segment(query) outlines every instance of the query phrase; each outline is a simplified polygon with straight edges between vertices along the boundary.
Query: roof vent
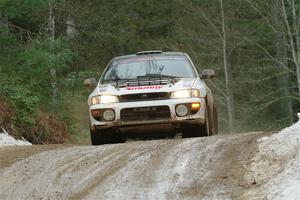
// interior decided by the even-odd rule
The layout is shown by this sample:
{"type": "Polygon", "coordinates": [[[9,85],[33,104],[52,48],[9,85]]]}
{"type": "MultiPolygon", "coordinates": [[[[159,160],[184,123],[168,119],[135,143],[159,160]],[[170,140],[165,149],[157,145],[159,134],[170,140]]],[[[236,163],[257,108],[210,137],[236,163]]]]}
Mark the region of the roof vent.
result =
{"type": "Polygon", "coordinates": [[[137,55],[141,55],[154,54],[160,54],[163,52],[160,50],[154,50],[152,51],[142,51],[135,54],[137,55]]]}

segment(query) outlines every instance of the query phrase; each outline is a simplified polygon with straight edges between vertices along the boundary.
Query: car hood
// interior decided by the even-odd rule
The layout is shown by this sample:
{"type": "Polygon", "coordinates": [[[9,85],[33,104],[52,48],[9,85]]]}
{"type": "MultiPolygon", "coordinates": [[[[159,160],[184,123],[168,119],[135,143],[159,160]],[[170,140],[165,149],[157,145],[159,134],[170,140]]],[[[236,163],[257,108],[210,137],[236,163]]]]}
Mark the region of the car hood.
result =
{"type": "Polygon", "coordinates": [[[180,79],[168,80],[166,84],[146,85],[136,86],[127,86],[123,87],[117,86],[119,85],[115,83],[105,84],[99,84],[91,94],[90,97],[94,96],[107,94],[108,95],[114,95],[118,96],[128,94],[152,93],[161,92],[173,92],[179,90],[195,88],[200,90],[201,97],[205,97],[206,95],[206,91],[205,84],[198,78],[182,78],[180,79]]]}

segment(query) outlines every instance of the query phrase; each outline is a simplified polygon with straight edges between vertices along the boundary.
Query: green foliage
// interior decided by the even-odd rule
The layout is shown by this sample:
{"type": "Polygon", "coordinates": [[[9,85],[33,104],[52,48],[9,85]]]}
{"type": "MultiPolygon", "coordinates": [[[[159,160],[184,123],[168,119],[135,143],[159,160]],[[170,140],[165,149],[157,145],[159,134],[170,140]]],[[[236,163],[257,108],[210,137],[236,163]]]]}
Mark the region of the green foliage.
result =
{"type": "Polygon", "coordinates": [[[61,38],[55,40],[51,39],[37,39],[27,46],[23,52],[21,52],[19,57],[20,61],[20,66],[19,64],[18,69],[25,73],[22,74],[25,82],[32,87],[32,91],[35,91],[45,96],[45,97],[49,97],[51,91],[50,82],[53,78],[50,74],[50,69],[55,69],[58,74],[69,68],[68,67],[68,63],[70,63],[72,59],[72,53],[65,40],[61,38]]]}
{"type": "Polygon", "coordinates": [[[23,15],[31,14],[42,8],[44,8],[47,4],[48,0],[0,0],[0,9],[2,14],[11,18],[21,18],[25,16],[23,15]]]}
{"type": "MultiPolygon", "coordinates": [[[[5,96],[18,113],[15,121],[22,126],[30,126],[34,121],[38,109],[46,110],[55,114],[66,121],[69,129],[76,135],[78,130],[82,133],[88,129],[87,124],[82,117],[86,115],[84,108],[87,92],[82,89],[82,81],[89,77],[99,77],[101,72],[111,58],[119,55],[135,53],[142,50],[159,49],[166,51],[183,51],[188,53],[199,70],[206,68],[213,68],[217,73],[217,78],[208,84],[213,90],[217,100],[220,113],[221,130],[226,131],[228,121],[226,114],[226,103],[222,54],[222,28],[219,1],[201,0],[116,0],[112,1],[102,0],[93,0],[87,1],[73,0],[0,0],[0,93],[5,96]],[[49,35],[49,9],[52,5],[55,27],[55,35],[49,35]],[[58,90],[58,104],[55,109],[50,104],[53,97],[51,83],[55,83],[58,90]],[[56,69],[56,77],[50,74],[51,69],[56,69]],[[72,33],[67,32],[71,27],[72,33]]],[[[228,65],[230,73],[230,85],[234,98],[234,112],[236,120],[235,127],[237,131],[278,129],[291,123],[289,114],[281,107],[288,102],[292,104],[294,111],[300,109],[298,99],[294,64],[291,61],[290,48],[284,40],[287,56],[278,55],[276,32],[282,34],[283,38],[287,36],[285,28],[274,26],[272,10],[274,1],[268,0],[229,0],[224,2],[225,20],[228,65]],[[281,74],[288,75],[287,84],[283,87],[279,82],[281,74]],[[283,61],[286,65],[284,70],[277,64],[283,61]],[[286,96],[283,92],[284,87],[288,89],[290,96],[286,96]]],[[[290,4],[286,3],[286,10],[291,24],[293,19],[290,4]]],[[[300,4],[296,2],[295,12],[299,12],[300,4]]],[[[293,37],[298,36],[293,32],[293,37]]]]}
{"type": "Polygon", "coordinates": [[[0,90],[0,94],[4,94],[9,102],[17,112],[16,111],[15,122],[17,127],[29,127],[33,125],[34,124],[34,120],[36,116],[36,108],[39,102],[39,97],[34,94],[25,86],[19,86],[9,87],[9,85],[5,85],[4,87],[3,84],[0,90]]]}
{"type": "Polygon", "coordinates": [[[25,126],[29,127],[33,125],[36,116],[37,108],[41,108],[49,104],[48,100],[51,96],[50,75],[50,69],[55,68],[59,74],[68,68],[68,63],[70,63],[72,59],[72,53],[66,41],[62,38],[54,39],[56,40],[45,38],[37,38],[30,43],[19,45],[14,35],[3,29],[0,32],[1,36],[0,45],[6,48],[0,50],[0,57],[1,61],[0,68],[0,85],[1,83],[0,93],[5,96],[8,101],[15,109],[17,113],[15,121],[17,126],[25,126]]]}

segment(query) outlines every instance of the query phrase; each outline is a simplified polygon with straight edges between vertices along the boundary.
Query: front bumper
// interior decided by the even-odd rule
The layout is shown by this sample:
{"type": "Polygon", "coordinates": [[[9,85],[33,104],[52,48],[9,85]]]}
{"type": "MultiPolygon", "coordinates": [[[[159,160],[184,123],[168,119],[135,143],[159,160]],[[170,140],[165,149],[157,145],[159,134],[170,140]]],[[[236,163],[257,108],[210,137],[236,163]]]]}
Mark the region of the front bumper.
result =
{"type": "Polygon", "coordinates": [[[178,128],[183,125],[194,124],[205,124],[205,112],[206,106],[204,98],[187,98],[185,99],[173,99],[163,100],[149,101],[129,102],[125,102],[106,104],[101,104],[93,105],[89,107],[90,117],[90,123],[92,130],[99,129],[115,128],[122,129],[122,128],[138,126],[149,125],[169,124],[173,127],[178,128]],[[125,121],[121,121],[121,110],[127,108],[133,108],[148,107],[150,106],[168,106],[170,110],[171,117],[169,119],[153,120],[125,121]],[[201,106],[197,113],[183,117],[177,117],[175,110],[176,105],[183,104],[193,103],[196,102],[200,102],[201,106]],[[111,122],[98,121],[93,118],[91,114],[91,110],[95,110],[96,109],[113,109],[115,112],[115,120],[111,122]]]}

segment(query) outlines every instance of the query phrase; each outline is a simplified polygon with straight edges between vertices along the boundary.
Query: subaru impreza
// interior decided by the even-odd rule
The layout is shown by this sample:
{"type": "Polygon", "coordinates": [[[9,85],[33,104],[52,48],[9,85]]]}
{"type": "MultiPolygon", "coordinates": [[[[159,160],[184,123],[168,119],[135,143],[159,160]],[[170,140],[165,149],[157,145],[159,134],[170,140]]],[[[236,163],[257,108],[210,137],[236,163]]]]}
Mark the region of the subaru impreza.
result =
{"type": "Polygon", "coordinates": [[[217,109],[211,91],[204,82],[205,79],[212,79],[215,75],[214,70],[210,69],[203,70],[199,73],[190,58],[186,53],[178,52],[145,51],[130,55],[117,57],[112,59],[104,70],[98,82],[93,77],[84,81],[85,86],[89,87],[92,91],[88,98],[91,143],[95,145],[123,142],[130,136],[147,137],[163,136],[172,137],[179,134],[183,137],[197,137],[214,135],[218,133],[217,109]]]}

